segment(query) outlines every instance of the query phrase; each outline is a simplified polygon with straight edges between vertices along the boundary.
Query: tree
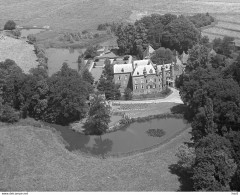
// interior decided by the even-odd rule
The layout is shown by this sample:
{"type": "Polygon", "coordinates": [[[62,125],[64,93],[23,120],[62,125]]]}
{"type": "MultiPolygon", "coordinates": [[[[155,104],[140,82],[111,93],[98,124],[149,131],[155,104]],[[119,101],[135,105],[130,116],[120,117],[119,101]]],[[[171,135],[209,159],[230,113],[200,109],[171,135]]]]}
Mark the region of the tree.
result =
{"type": "Polygon", "coordinates": [[[91,47],[88,47],[84,53],[84,58],[87,59],[92,59],[97,56],[97,48],[93,46],[89,46],[91,47]]]}
{"type": "Polygon", "coordinates": [[[203,45],[202,45],[196,44],[198,45],[193,46],[193,48],[189,50],[189,57],[186,68],[186,71],[190,71],[194,70],[199,67],[206,68],[207,68],[209,61],[209,57],[208,59],[209,52],[210,52],[208,48],[203,45]]]}
{"type": "Polygon", "coordinates": [[[88,107],[86,103],[87,98],[92,91],[91,85],[83,80],[76,70],[69,68],[67,64],[63,63],[61,70],[51,76],[48,80],[49,91],[48,100],[48,105],[44,119],[49,122],[53,122],[61,124],[65,124],[82,119],[86,114],[88,110],[88,107]]]}
{"type": "Polygon", "coordinates": [[[12,107],[7,104],[5,104],[2,109],[2,112],[0,116],[0,121],[9,123],[13,123],[18,121],[19,119],[19,113],[15,111],[12,107]]]}
{"type": "Polygon", "coordinates": [[[227,57],[230,57],[231,54],[233,49],[232,47],[232,43],[234,40],[234,38],[232,37],[226,36],[225,35],[223,39],[219,38],[215,38],[213,41],[213,49],[219,54],[221,54],[227,57]]]}
{"type": "Polygon", "coordinates": [[[16,29],[16,23],[12,20],[10,20],[6,22],[4,26],[4,30],[12,30],[16,29]]]}
{"type": "Polygon", "coordinates": [[[173,54],[171,50],[170,49],[166,49],[162,47],[158,49],[154,52],[154,53],[151,58],[152,62],[159,65],[159,64],[163,64],[163,63],[167,64],[168,63],[172,63],[173,59],[173,54]]]}
{"type": "Polygon", "coordinates": [[[82,73],[82,79],[87,82],[91,84],[91,86],[94,82],[94,79],[91,73],[91,71],[90,73],[88,69],[84,69],[82,73]]]}
{"type": "Polygon", "coordinates": [[[166,47],[167,48],[174,49],[181,53],[183,51],[187,52],[192,46],[199,42],[200,37],[200,33],[192,23],[192,22],[187,19],[186,17],[182,16],[181,16],[171,22],[167,25],[165,27],[164,34],[163,32],[162,46],[166,47]]]}
{"type": "Polygon", "coordinates": [[[90,108],[88,113],[88,117],[86,121],[85,125],[87,128],[87,134],[100,135],[105,134],[108,128],[108,124],[110,123],[110,108],[100,94],[95,94],[90,102],[90,108]]]}
{"type": "Polygon", "coordinates": [[[37,41],[35,36],[33,34],[29,34],[27,37],[28,41],[32,44],[36,43],[36,41],[37,41]]]}
{"type": "Polygon", "coordinates": [[[199,141],[196,147],[196,158],[194,166],[194,174],[193,178],[195,190],[200,191],[230,191],[230,183],[233,176],[236,170],[237,166],[232,157],[231,147],[231,143],[225,138],[218,135],[213,134],[209,134],[209,135],[205,137],[199,141]]]}
{"type": "Polygon", "coordinates": [[[126,100],[131,100],[132,98],[132,90],[130,88],[126,88],[124,92],[125,101],[126,100]]]}
{"type": "Polygon", "coordinates": [[[178,157],[180,165],[185,168],[190,169],[188,170],[192,170],[192,166],[194,165],[196,156],[195,152],[195,148],[193,147],[189,147],[185,144],[183,144],[178,148],[178,152],[177,150],[176,156],[178,157]]]}
{"type": "MultiPolygon", "coordinates": [[[[101,142],[102,144],[102,139],[101,135],[107,132],[108,126],[108,125],[110,122],[110,106],[108,106],[106,102],[102,97],[100,94],[95,94],[90,102],[90,108],[89,110],[87,119],[84,125],[84,126],[86,130],[84,131],[88,134],[95,135],[99,135],[100,137],[101,142]]],[[[102,157],[104,158],[104,153],[102,153],[102,157]]]]}
{"type": "Polygon", "coordinates": [[[84,55],[82,54],[80,55],[79,55],[77,63],[78,63],[78,72],[82,72],[80,71],[83,70],[84,66],[84,55]]]}
{"type": "Polygon", "coordinates": [[[16,30],[12,30],[12,34],[16,37],[19,38],[21,35],[21,31],[18,29],[14,29],[16,30]]]}
{"type": "Polygon", "coordinates": [[[117,41],[119,49],[119,52],[123,54],[135,54],[136,52],[134,45],[136,32],[135,31],[135,26],[131,24],[124,25],[122,24],[120,25],[119,25],[116,31],[117,41]]]}

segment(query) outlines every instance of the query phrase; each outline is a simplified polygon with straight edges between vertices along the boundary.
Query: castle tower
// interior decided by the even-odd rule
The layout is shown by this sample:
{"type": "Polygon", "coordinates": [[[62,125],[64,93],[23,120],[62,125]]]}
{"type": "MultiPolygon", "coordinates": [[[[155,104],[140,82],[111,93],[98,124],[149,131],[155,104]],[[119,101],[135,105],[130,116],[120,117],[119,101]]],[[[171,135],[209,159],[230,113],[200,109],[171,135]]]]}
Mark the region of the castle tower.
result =
{"type": "Polygon", "coordinates": [[[166,87],[166,72],[164,63],[163,62],[162,71],[162,89],[165,89],[166,87]]]}
{"type": "Polygon", "coordinates": [[[175,78],[174,65],[176,62],[172,62],[172,63],[170,67],[170,75],[172,83],[171,82],[172,87],[175,87],[175,78]]]}

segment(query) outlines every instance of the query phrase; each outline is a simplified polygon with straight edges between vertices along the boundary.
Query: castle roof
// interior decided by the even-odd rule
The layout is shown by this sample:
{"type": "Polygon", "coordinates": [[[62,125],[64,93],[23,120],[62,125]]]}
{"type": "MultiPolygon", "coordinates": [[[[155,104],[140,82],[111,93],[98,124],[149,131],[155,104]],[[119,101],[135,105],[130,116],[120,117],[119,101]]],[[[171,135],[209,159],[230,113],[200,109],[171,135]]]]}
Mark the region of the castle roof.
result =
{"type": "Polygon", "coordinates": [[[114,67],[114,74],[125,73],[132,73],[133,72],[133,68],[132,64],[115,64],[114,67]]]}
{"type": "Polygon", "coordinates": [[[152,64],[150,65],[154,64],[150,61],[152,60],[147,59],[143,60],[137,60],[133,61],[133,62],[134,67],[146,65],[152,64]]]}
{"type": "Polygon", "coordinates": [[[187,64],[187,61],[189,57],[190,56],[183,51],[182,58],[182,62],[183,64],[187,64]]]}
{"type": "Polygon", "coordinates": [[[158,72],[161,72],[162,70],[163,65],[165,67],[165,71],[166,69],[167,71],[171,69],[170,68],[172,64],[170,62],[169,64],[159,65],[157,65],[157,68],[158,72]]]}
{"type": "Polygon", "coordinates": [[[139,61],[134,61],[133,64],[135,68],[133,74],[133,76],[143,76],[145,71],[147,75],[148,74],[156,74],[156,72],[152,63],[150,60],[137,60],[139,61]]]}
{"type": "Polygon", "coordinates": [[[149,44],[148,46],[144,52],[143,53],[143,58],[150,57],[150,55],[155,51],[149,44]]]}

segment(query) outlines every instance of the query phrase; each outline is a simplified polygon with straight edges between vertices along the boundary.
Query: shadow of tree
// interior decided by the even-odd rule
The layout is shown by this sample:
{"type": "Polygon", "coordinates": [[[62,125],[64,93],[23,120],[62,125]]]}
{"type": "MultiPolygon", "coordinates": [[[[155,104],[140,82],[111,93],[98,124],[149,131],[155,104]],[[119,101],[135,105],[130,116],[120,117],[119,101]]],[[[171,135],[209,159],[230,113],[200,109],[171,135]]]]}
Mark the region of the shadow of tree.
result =
{"type": "Polygon", "coordinates": [[[90,153],[94,155],[101,155],[103,159],[104,157],[105,159],[105,155],[112,150],[112,146],[113,144],[112,140],[108,139],[102,139],[100,136],[99,138],[95,138],[94,140],[95,142],[93,146],[91,147],[85,147],[84,151],[90,153]]]}
{"type": "Polygon", "coordinates": [[[185,105],[184,104],[180,104],[175,106],[174,106],[170,109],[173,115],[174,114],[181,114],[184,116],[184,120],[185,119],[189,122],[191,122],[193,117],[192,111],[185,105]]]}
{"type": "Polygon", "coordinates": [[[193,173],[189,170],[191,169],[187,168],[182,167],[179,163],[177,164],[173,164],[168,167],[171,173],[177,175],[179,177],[178,179],[180,183],[180,187],[179,187],[178,191],[194,191],[193,187],[193,183],[192,179],[193,173]]]}

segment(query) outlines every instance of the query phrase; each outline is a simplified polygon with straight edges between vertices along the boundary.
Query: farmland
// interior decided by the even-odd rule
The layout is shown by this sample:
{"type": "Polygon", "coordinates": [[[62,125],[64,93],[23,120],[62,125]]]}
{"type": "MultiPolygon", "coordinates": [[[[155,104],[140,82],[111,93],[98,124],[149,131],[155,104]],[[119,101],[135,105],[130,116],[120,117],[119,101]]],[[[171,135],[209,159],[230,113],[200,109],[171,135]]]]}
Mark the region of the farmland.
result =
{"type": "MultiPolygon", "coordinates": [[[[143,14],[158,13],[162,14],[166,13],[185,14],[204,13],[208,12],[216,15],[221,20],[233,21],[237,17],[236,22],[240,17],[239,11],[240,9],[240,2],[236,0],[232,0],[228,1],[224,0],[213,0],[209,1],[205,0],[183,0],[185,1],[171,0],[167,1],[161,0],[150,0],[146,1],[140,0],[77,0],[54,0],[50,1],[44,0],[35,1],[31,0],[7,0],[9,1],[0,0],[0,7],[1,11],[0,16],[0,27],[8,20],[11,19],[15,20],[20,25],[37,25],[42,26],[49,25],[53,30],[60,31],[77,30],[96,29],[97,25],[101,23],[116,21],[127,21],[132,13],[136,16],[142,16],[143,14]]],[[[137,17],[133,18],[137,20],[137,17]]]]}

